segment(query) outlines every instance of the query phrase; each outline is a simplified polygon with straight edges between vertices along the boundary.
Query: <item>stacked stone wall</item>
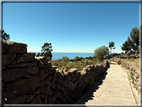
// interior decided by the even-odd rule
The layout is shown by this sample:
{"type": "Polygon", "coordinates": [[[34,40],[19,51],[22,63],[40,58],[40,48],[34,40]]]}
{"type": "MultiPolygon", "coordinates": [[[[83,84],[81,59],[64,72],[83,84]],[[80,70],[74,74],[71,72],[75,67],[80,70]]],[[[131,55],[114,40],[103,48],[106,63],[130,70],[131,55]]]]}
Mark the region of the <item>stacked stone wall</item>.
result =
{"type": "Polygon", "coordinates": [[[82,71],[79,71],[75,68],[73,68],[68,71],[56,70],[51,64],[46,57],[35,57],[35,53],[30,52],[32,53],[27,52],[27,44],[10,41],[8,41],[2,40],[2,100],[3,104],[69,104],[74,103],[75,99],[79,96],[83,95],[88,84],[89,84],[97,78],[101,76],[101,74],[105,72],[108,68],[108,64],[107,59],[104,63],[104,65],[89,65],[85,67],[82,71]]]}
{"type": "Polygon", "coordinates": [[[131,62],[124,59],[119,58],[115,57],[110,60],[112,60],[116,62],[118,62],[120,59],[121,63],[121,66],[127,69],[128,73],[127,71],[126,73],[129,79],[130,83],[134,96],[137,103],[139,103],[139,99],[140,87],[139,77],[140,71],[138,66],[131,62]]]}

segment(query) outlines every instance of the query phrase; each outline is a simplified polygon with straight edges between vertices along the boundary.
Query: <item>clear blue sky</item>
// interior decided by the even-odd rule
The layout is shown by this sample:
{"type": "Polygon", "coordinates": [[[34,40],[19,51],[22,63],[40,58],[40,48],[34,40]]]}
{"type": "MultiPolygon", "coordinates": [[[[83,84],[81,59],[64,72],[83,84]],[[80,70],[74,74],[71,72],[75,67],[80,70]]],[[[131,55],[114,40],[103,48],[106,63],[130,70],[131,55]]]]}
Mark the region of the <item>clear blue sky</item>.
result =
{"type": "Polygon", "coordinates": [[[118,53],[122,52],[121,48],[122,44],[126,41],[129,35],[131,30],[135,27],[139,28],[139,3],[3,3],[3,28],[6,33],[10,34],[10,40],[13,41],[25,43],[29,46],[27,46],[28,51],[36,52],[40,52],[42,45],[46,42],[51,43],[52,45],[53,52],[78,52],[93,53],[96,48],[103,45],[108,46],[110,41],[114,41],[116,49],[112,53],[118,53]]]}

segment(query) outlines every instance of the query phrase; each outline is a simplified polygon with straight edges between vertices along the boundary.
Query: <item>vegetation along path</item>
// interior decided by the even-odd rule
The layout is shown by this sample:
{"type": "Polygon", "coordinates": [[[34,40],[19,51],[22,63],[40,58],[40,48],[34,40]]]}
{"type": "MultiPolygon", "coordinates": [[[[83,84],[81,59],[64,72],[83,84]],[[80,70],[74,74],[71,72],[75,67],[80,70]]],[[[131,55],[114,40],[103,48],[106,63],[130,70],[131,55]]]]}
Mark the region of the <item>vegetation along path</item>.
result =
{"type": "Polygon", "coordinates": [[[101,104],[103,105],[108,104],[112,105],[113,104],[120,105],[118,104],[124,105],[124,104],[136,106],[136,103],[132,93],[131,88],[129,82],[127,78],[127,76],[123,70],[123,68],[119,65],[114,62],[112,62],[111,61],[110,66],[106,72],[102,77],[97,83],[97,85],[94,85],[89,92],[86,93],[80,100],[75,103],[78,104],[101,104]]]}

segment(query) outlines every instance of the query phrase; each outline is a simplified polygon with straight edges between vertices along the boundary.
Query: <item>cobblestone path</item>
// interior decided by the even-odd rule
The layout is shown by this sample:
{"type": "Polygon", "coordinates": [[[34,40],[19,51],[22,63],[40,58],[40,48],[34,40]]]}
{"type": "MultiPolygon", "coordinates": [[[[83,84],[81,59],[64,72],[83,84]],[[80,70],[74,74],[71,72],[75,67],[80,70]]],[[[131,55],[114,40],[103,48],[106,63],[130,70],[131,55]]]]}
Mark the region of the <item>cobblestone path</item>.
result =
{"type": "Polygon", "coordinates": [[[98,105],[100,104],[104,105],[108,104],[113,105],[131,105],[136,106],[136,103],[132,93],[130,85],[126,75],[122,67],[115,63],[116,62],[111,62],[110,65],[110,67],[102,77],[97,83],[97,85],[94,85],[89,92],[86,93],[76,104],[94,104],[98,105]]]}

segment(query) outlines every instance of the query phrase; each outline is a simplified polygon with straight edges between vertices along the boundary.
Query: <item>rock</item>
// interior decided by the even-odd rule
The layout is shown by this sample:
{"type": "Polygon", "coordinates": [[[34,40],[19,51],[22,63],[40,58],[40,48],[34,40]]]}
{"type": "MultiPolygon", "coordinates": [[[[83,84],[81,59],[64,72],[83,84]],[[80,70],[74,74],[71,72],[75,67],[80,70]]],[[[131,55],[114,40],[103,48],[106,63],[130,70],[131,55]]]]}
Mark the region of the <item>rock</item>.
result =
{"type": "Polygon", "coordinates": [[[58,93],[56,93],[58,92],[54,93],[53,97],[49,97],[49,104],[54,104],[57,98],[58,93]]]}
{"type": "Polygon", "coordinates": [[[39,98],[36,102],[35,104],[44,104],[41,102],[41,98],[39,98]]]}
{"type": "Polygon", "coordinates": [[[87,68],[83,68],[82,72],[87,73],[88,69],[87,68]]]}
{"type": "Polygon", "coordinates": [[[17,63],[21,63],[31,61],[35,61],[35,53],[26,53],[22,54],[18,54],[17,57],[17,63]]]}
{"type": "Polygon", "coordinates": [[[39,75],[41,75],[45,73],[45,69],[44,68],[40,68],[39,71],[39,75]]]}
{"type": "Polygon", "coordinates": [[[48,83],[48,80],[49,82],[52,78],[52,75],[50,75],[47,77],[48,78],[42,81],[41,82],[40,86],[42,86],[48,83]]]}
{"type": "Polygon", "coordinates": [[[71,90],[75,89],[75,84],[73,82],[69,81],[68,82],[66,81],[65,80],[64,85],[67,89],[71,90]]]}
{"type": "Polygon", "coordinates": [[[8,103],[11,104],[18,104],[25,103],[25,101],[28,95],[21,95],[17,96],[12,98],[13,99],[8,99],[8,103]]]}
{"type": "Polygon", "coordinates": [[[2,66],[9,65],[11,62],[12,64],[12,61],[16,58],[16,54],[5,54],[7,55],[2,55],[2,66]]]}
{"type": "Polygon", "coordinates": [[[5,82],[2,81],[2,91],[6,90],[5,89],[5,82]]]}
{"type": "Polygon", "coordinates": [[[2,74],[2,78],[3,76],[2,80],[7,82],[10,81],[16,80],[18,78],[24,76],[26,72],[26,68],[15,68],[13,69],[5,69],[2,74]]]}
{"type": "Polygon", "coordinates": [[[30,77],[32,76],[28,73],[24,73],[26,74],[24,76],[29,78],[30,77]]]}
{"type": "Polygon", "coordinates": [[[45,96],[44,92],[42,95],[41,93],[41,95],[42,100],[45,96]]]}
{"type": "Polygon", "coordinates": [[[22,67],[26,67],[37,66],[37,62],[36,61],[34,62],[29,62],[17,64],[8,65],[8,69],[9,68],[22,67]]]}
{"type": "Polygon", "coordinates": [[[53,84],[51,81],[47,81],[47,83],[46,84],[51,87],[53,84]]]}
{"type": "Polygon", "coordinates": [[[56,80],[57,82],[57,72],[54,72],[54,76],[53,77],[52,82],[53,84],[56,80]]]}
{"type": "Polygon", "coordinates": [[[60,76],[58,81],[59,83],[63,82],[63,78],[64,77],[60,76]]]}
{"type": "Polygon", "coordinates": [[[4,47],[3,47],[5,51],[5,53],[26,53],[27,51],[27,44],[17,42],[5,40],[3,38],[2,41],[4,47]]]}
{"type": "Polygon", "coordinates": [[[55,89],[56,89],[56,84],[55,83],[51,85],[53,86],[50,88],[55,89]]]}
{"type": "Polygon", "coordinates": [[[2,96],[3,98],[7,98],[6,91],[2,91],[2,96]]]}
{"type": "Polygon", "coordinates": [[[38,67],[44,67],[44,63],[43,62],[39,60],[38,63],[38,67]]]}
{"type": "Polygon", "coordinates": [[[51,88],[47,86],[45,93],[47,95],[52,96],[53,92],[52,94],[51,88]]]}
{"type": "Polygon", "coordinates": [[[27,99],[26,97],[26,102],[28,103],[32,101],[33,100],[35,96],[33,95],[28,95],[27,99]]]}
{"type": "Polygon", "coordinates": [[[76,68],[72,68],[68,71],[70,73],[75,72],[73,73],[77,73],[78,69],[76,68]]]}
{"type": "Polygon", "coordinates": [[[40,76],[40,80],[44,80],[49,74],[47,73],[45,73],[40,76]]]}
{"type": "Polygon", "coordinates": [[[45,104],[47,104],[48,98],[47,94],[46,96],[45,94],[44,103],[45,104]]]}
{"type": "Polygon", "coordinates": [[[37,74],[39,70],[40,69],[36,66],[32,67],[27,67],[27,72],[31,74],[37,74]]]}
{"type": "Polygon", "coordinates": [[[27,93],[31,90],[40,86],[40,77],[38,76],[32,76],[34,77],[23,79],[25,80],[19,80],[12,83],[8,86],[7,87],[6,89],[7,93],[8,97],[7,95],[8,98],[12,98],[17,95],[21,94],[25,92],[27,93]]]}
{"type": "Polygon", "coordinates": [[[4,66],[2,66],[2,70],[6,69],[6,67],[4,66]]]}
{"type": "Polygon", "coordinates": [[[40,96],[41,95],[36,95],[35,99],[30,103],[33,104],[34,104],[39,100],[40,96]]]}

